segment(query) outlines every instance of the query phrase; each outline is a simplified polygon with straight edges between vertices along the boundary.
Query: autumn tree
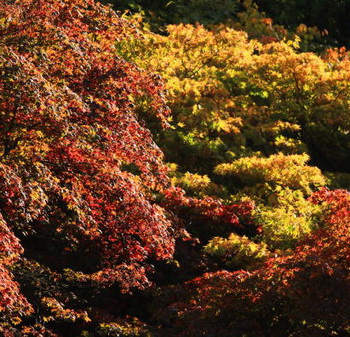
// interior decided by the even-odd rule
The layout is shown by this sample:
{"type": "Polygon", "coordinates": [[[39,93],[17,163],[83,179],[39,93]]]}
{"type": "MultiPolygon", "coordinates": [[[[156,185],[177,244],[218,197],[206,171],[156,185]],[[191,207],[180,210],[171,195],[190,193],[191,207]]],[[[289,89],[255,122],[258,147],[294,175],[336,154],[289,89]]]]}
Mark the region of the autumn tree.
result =
{"type": "MultiPolygon", "coordinates": [[[[126,20],[107,7],[90,0],[1,0],[0,6],[0,332],[6,336],[140,336],[156,334],[189,335],[278,335],[282,332],[291,335],[348,334],[348,298],[348,256],[349,194],[344,190],[330,191],[322,187],[332,184],[343,186],[347,173],[323,173],[320,169],[347,171],[349,140],[349,55],[345,49],[332,49],[321,55],[300,52],[301,39],[258,12],[254,5],[239,15],[240,22],[208,28],[184,24],[168,26],[166,35],[157,35],[141,28],[134,19],[126,20]],[[152,309],[154,314],[149,326],[133,316],[146,316],[152,309]],[[147,296],[156,304],[154,310],[140,301],[147,296]],[[158,282],[154,292],[142,293],[153,281],[158,282]],[[140,297],[128,297],[134,290],[140,297]]],[[[300,35],[310,33],[309,28],[300,27],[300,35]]]]}
{"type": "MultiPolygon", "coordinates": [[[[349,336],[349,235],[350,193],[345,190],[330,191],[325,188],[312,195],[310,201],[328,208],[320,222],[321,227],[299,243],[294,252],[277,258],[272,256],[259,268],[252,271],[242,270],[231,272],[224,270],[213,273],[208,273],[182,285],[162,290],[157,307],[162,306],[162,311],[158,311],[156,316],[168,335],[179,336],[201,336],[205,335],[222,336],[228,335],[243,336],[330,336],[334,335],[349,336]]],[[[262,248],[255,247],[256,258],[264,253],[262,248]]]]}
{"type": "MultiPolygon", "coordinates": [[[[184,335],[242,336],[317,335],[347,332],[346,314],[336,317],[336,312],[342,309],[341,296],[332,293],[333,284],[346,295],[348,290],[346,267],[337,264],[337,256],[347,256],[345,250],[329,252],[328,247],[338,246],[347,230],[348,194],[344,191],[328,192],[344,206],[344,215],[337,212],[329,198],[324,199],[327,190],[311,194],[323,186],[333,184],[336,171],[348,170],[346,154],[349,143],[349,120],[347,113],[350,101],[348,88],[349,58],[346,49],[331,49],[322,55],[300,52],[300,39],[296,37],[281,39],[250,39],[248,34],[222,25],[209,30],[200,25],[195,26],[182,24],[168,26],[168,37],[146,32],[142,42],[134,39],[118,44],[119,50],[128,60],[161,73],[165,81],[168,101],[173,113],[169,121],[172,127],[164,132],[152,127],[169,162],[173,184],[186,190],[190,197],[167,191],[166,207],[174,211],[184,222],[186,227],[202,244],[201,259],[203,270],[210,271],[183,284],[161,288],[156,296],[155,319],[162,329],[161,334],[184,335]],[[237,209],[236,199],[246,200],[246,218],[241,210],[229,218],[227,210],[237,209]],[[330,181],[320,169],[333,170],[330,181]],[[339,214],[334,222],[329,222],[328,214],[339,214]],[[317,300],[317,310],[309,310],[312,303],[317,300]],[[326,307],[332,307],[326,312],[319,312],[326,307]],[[318,287],[312,292],[314,280],[318,287]],[[336,231],[341,227],[342,235],[336,231]],[[300,306],[306,309],[298,312],[300,306]]],[[[273,23],[265,21],[265,27],[273,23]]]]}
{"type": "MultiPolygon", "coordinates": [[[[34,310],[21,293],[10,272],[11,267],[33,307],[40,308],[41,321],[79,321],[86,322],[90,320],[78,293],[64,291],[63,283],[76,287],[102,287],[117,284],[123,292],[149,285],[147,273],[153,270],[150,261],[171,258],[174,247],[174,231],[163,209],[154,203],[154,193],[163,191],[168,185],[166,169],[162,161],[162,153],[154,142],[151,134],[137,114],[137,107],[147,101],[148,112],[164,123],[168,110],[163,97],[163,87],[159,78],[136,67],[116,55],[115,42],[123,40],[128,35],[136,35],[134,28],[108,8],[89,0],[36,0],[14,1],[3,0],[0,4],[0,192],[1,264],[0,307],[3,333],[11,333],[11,321],[19,325],[21,317],[34,310]]],[[[38,333],[41,337],[39,328],[23,328],[22,335],[38,333]]]]}
{"type": "MultiPolygon", "coordinates": [[[[214,166],[220,163],[254,155],[267,156],[281,152],[288,154],[309,153],[314,164],[325,170],[336,171],[346,171],[349,163],[346,154],[349,147],[349,119],[347,115],[350,100],[348,87],[349,69],[349,57],[346,49],[330,49],[321,56],[311,52],[300,52],[300,38],[294,35],[271,39],[251,39],[243,29],[251,29],[243,25],[237,29],[222,25],[209,30],[200,25],[196,26],[180,24],[167,26],[168,36],[160,36],[146,31],[144,40],[120,44],[120,50],[126,58],[160,73],[165,80],[168,92],[167,99],[172,110],[173,129],[168,130],[159,137],[159,142],[169,161],[179,164],[180,170],[206,174],[213,178],[211,172],[214,166]],[[174,144],[181,144],[179,152],[172,151],[174,144]]],[[[269,23],[260,16],[253,19],[268,27],[269,23]]]]}

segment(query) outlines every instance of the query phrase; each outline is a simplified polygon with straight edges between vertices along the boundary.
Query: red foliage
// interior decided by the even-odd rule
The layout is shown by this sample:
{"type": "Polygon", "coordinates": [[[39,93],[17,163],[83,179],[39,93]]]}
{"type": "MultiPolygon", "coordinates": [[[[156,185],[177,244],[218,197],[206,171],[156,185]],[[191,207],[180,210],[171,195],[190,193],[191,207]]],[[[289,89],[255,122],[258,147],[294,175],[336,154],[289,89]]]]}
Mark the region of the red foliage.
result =
{"type": "Polygon", "coordinates": [[[92,278],[102,284],[118,282],[124,291],[147,284],[147,258],[163,259],[172,257],[174,246],[173,231],[163,209],[153,203],[153,191],[161,192],[167,185],[168,180],[161,152],[154,142],[151,134],[137,115],[138,105],[146,101],[150,112],[164,122],[168,111],[162,95],[163,88],[161,80],[116,56],[115,41],[125,38],[126,34],[136,34],[131,26],[109,9],[90,0],[3,0],[0,4],[0,182],[1,286],[0,308],[28,306],[4,265],[12,263],[12,256],[22,251],[14,232],[29,246],[24,249],[43,249],[44,263],[54,264],[53,268],[70,267],[92,273],[92,278]],[[44,248],[39,242],[46,241],[44,248]]]}
{"type": "MultiPolygon", "coordinates": [[[[9,228],[3,218],[2,214],[0,212],[0,313],[4,312],[11,315],[20,315],[31,312],[32,308],[26,300],[20,293],[19,288],[17,283],[13,281],[13,278],[11,274],[7,269],[7,267],[17,260],[18,256],[23,250],[17,238],[9,228]]],[[[0,192],[0,197],[4,196],[6,197],[5,201],[6,201],[5,205],[9,208],[6,204],[11,204],[11,200],[10,197],[14,194],[13,190],[4,190],[0,192]]],[[[3,187],[3,183],[6,178],[6,171],[2,170],[0,173],[0,182],[3,187]]],[[[0,168],[4,168],[0,164],[0,168]]]]}
{"type": "Polygon", "coordinates": [[[168,333],[178,336],[209,335],[218,336],[223,335],[270,336],[328,336],[334,334],[347,334],[349,324],[350,292],[350,192],[343,190],[331,191],[324,189],[312,194],[311,201],[329,205],[329,210],[323,220],[321,228],[300,243],[293,254],[287,256],[269,259],[263,267],[253,272],[242,271],[232,272],[223,271],[206,274],[189,282],[185,285],[167,293],[164,301],[168,303],[168,309],[159,314],[164,323],[174,319],[173,329],[168,333]]]}
{"type": "Polygon", "coordinates": [[[226,204],[218,198],[206,197],[200,199],[186,196],[184,191],[179,188],[171,188],[164,191],[165,197],[164,206],[182,217],[191,219],[185,219],[188,221],[196,219],[203,220],[208,220],[213,223],[229,224],[234,227],[242,227],[242,222],[250,223],[252,214],[251,214],[255,206],[252,201],[247,201],[236,204],[226,204]]]}

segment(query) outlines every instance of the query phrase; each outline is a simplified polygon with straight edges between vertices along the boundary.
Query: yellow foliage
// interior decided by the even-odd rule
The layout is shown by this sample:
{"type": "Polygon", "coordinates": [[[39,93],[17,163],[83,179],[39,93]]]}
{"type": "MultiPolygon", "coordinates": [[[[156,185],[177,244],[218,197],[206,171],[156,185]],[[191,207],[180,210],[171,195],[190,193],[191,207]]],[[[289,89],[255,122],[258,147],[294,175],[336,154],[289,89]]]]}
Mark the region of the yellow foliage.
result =
{"type": "Polygon", "coordinates": [[[85,322],[90,322],[91,320],[85,311],[69,309],[65,309],[62,303],[58,302],[57,299],[49,297],[43,297],[41,300],[43,306],[47,309],[50,314],[43,317],[44,322],[49,322],[54,320],[58,318],[62,320],[74,322],[79,318],[85,322]]]}
{"type": "Polygon", "coordinates": [[[265,243],[256,243],[244,236],[242,236],[232,233],[227,239],[219,237],[215,237],[205,246],[204,250],[209,254],[215,256],[224,260],[228,266],[232,266],[244,268],[252,268],[263,261],[268,258],[270,254],[265,243]]]}
{"type": "Polygon", "coordinates": [[[147,326],[136,318],[127,320],[121,320],[117,322],[106,322],[99,324],[98,331],[100,336],[108,336],[115,337],[119,336],[132,337],[151,337],[152,334],[148,331],[147,326]]]}
{"type": "MultiPolygon", "coordinates": [[[[224,140],[228,151],[237,152],[237,147],[248,141],[257,147],[266,147],[269,154],[281,151],[287,154],[303,153],[307,148],[298,135],[307,124],[326,124],[348,132],[350,128],[350,120],[348,113],[350,106],[350,60],[343,51],[329,51],[323,58],[313,53],[302,53],[298,51],[299,38],[284,39],[283,32],[265,17],[259,13],[253,5],[246,3],[248,10],[240,15],[248,15],[247,22],[254,22],[265,27],[272,34],[281,35],[274,42],[262,44],[256,40],[249,39],[246,32],[223,26],[217,26],[210,31],[199,25],[197,26],[181,24],[168,26],[168,36],[162,36],[144,31],[144,38],[141,42],[135,40],[119,43],[119,52],[141,67],[159,73],[166,82],[167,99],[173,113],[173,128],[189,133],[193,139],[201,141],[231,135],[224,140]]],[[[297,34],[303,34],[308,28],[301,26],[297,34]]]]}
{"type": "Polygon", "coordinates": [[[321,206],[312,203],[306,199],[300,191],[293,191],[289,189],[280,189],[270,196],[269,201],[269,206],[262,206],[258,208],[257,215],[262,227],[262,238],[263,242],[267,243],[270,249],[286,249],[290,248],[299,240],[318,227],[318,221],[321,215],[324,211],[321,206]]]}
{"type": "Polygon", "coordinates": [[[196,26],[180,24],[168,26],[168,36],[161,36],[145,32],[145,38],[141,45],[135,42],[134,48],[130,50],[130,44],[123,45],[123,55],[128,54],[137,64],[160,74],[166,82],[168,102],[174,113],[175,121],[180,122],[179,127],[191,128],[191,132],[195,134],[207,134],[209,129],[214,129],[219,132],[230,133],[238,133],[242,125],[242,119],[236,115],[234,107],[230,98],[230,93],[218,77],[218,72],[228,72],[232,69],[231,64],[235,68],[249,64],[253,53],[259,44],[255,41],[249,42],[246,34],[220,25],[215,31],[209,31],[201,26],[196,26]]]}
{"type": "MultiPolygon", "coordinates": [[[[218,193],[211,180],[217,179],[210,170],[216,166],[214,173],[227,177],[219,177],[220,184],[224,180],[228,189],[232,188],[234,193],[248,194],[259,203],[257,214],[262,230],[262,240],[275,250],[280,246],[286,249],[314,229],[319,210],[304,198],[314,190],[329,183],[319,169],[307,164],[309,159],[306,133],[324,127],[345,137],[350,131],[350,61],[348,53],[342,49],[333,49],[321,56],[314,53],[299,52],[308,37],[317,36],[319,32],[305,26],[299,26],[295,35],[289,34],[259,12],[253,4],[246,1],[246,11],[239,14],[239,22],[229,27],[218,26],[209,31],[203,27],[182,24],[169,26],[167,37],[146,32],[142,43],[126,43],[119,46],[119,51],[140,66],[159,73],[166,82],[168,104],[172,110],[172,138],[167,136],[163,144],[173,152],[173,146],[180,137],[185,147],[179,149],[179,171],[201,172],[201,175],[190,173],[180,174],[172,170],[173,183],[183,188],[189,193],[200,195],[218,193]],[[263,42],[262,35],[271,38],[263,42]],[[202,160],[198,162],[198,154],[202,155],[202,160]],[[250,39],[255,36],[261,41],[250,39]],[[190,165],[183,168],[183,162],[190,165]],[[187,161],[192,156],[196,159],[187,161]]],[[[316,141],[311,143],[321,155],[326,147],[317,147],[321,141],[315,132],[316,141]]],[[[225,241],[220,241],[219,247],[223,247],[225,241]]]]}
{"type": "Polygon", "coordinates": [[[286,155],[279,153],[266,158],[256,157],[257,156],[241,158],[230,163],[222,164],[218,165],[215,169],[216,174],[234,176],[241,182],[248,185],[254,185],[260,183],[267,183],[272,186],[276,186],[288,187],[292,189],[298,189],[307,194],[311,193],[313,187],[318,187],[326,185],[326,179],[318,168],[306,165],[309,158],[308,154],[296,155],[286,155]]]}
{"type": "Polygon", "coordinates": [[[207,175],[194,174],[189,172],[182,175],[178,174],[177,176],[172,178],[172,183],[177,186],[183,188],[187,193],[196,195],[197,196],[205,196],[214,194],[217,195],[224,194],[225,192],[224,188],[212,182],[207,175]]]}

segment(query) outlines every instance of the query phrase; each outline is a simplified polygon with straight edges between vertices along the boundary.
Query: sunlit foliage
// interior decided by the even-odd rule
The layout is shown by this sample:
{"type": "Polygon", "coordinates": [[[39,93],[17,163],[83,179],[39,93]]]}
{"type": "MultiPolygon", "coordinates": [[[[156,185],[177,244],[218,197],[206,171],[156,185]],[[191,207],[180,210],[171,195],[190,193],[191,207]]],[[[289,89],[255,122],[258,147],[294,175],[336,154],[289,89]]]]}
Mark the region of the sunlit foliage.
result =
{"type": "MultiPolygon", "coordinates": [[[[92,0],[2,0],[0,4],[0,331],[5,337],[22,336],[170,336],[298,336],[347,335],[349,331],[349,193],[345,190],[330,191],[324,186],[349,187],[350,117],[350,59],[346,48],[329,49],[321,54],[303,51],[314,49],[314,39],[326,33],[301,24],[291,32],[264,15],[251,1],[245,1],[233,21],[225,19],[238,9],[235,1],[226,2],[190,1],[185,9],[183,1],[166,3],[166,7],[189,15],[184,22],[200,21],[206,25],[184,23],[169,26],[159,35],[151,32],[142,26],[142,16],[122,15],[92,0]],[[222,6],[215,14],[211,9],[215,4],[222,6]]],[[[147,18],[157,11],[165,15],[163,3],[155,3],[147,18]]],[[[144,2],[135,0],[128,4],[141,9],[144,2]]],[[[160,16],[158,22],[160,31],[167,19],[160,16]]]]}
{"type": "Polygon", "coordinates": [[[31,309],[6,269],[22,251],[18,238],[22,239],[26,255],[38,260],[38,264],[22,266],[17,274],[27,294],[44,317],[44,321],[59,320],[89,320],[86,312],[80,312],[77,295],[49,290],[50,282],[67,282],[59,270],[70,269],[76,284],[90,282],[102,287],[118,284],[123,292],[148,286],[147,272],[153,269],[145,260],[171,258],[174,249],[173,228],[163,209],[152,202],[154,191],[162,191],[169,184],[161,152],[154,142],[150,132],[139,120],[136,110],[138,105],[147,100],[149,113],[164,121],[168,111],[162,95],[163,86],[159,79],[116,56],[114,43],[136,33],[133,28],[109,9],[90,1],[36,0],[6,1],[0,3],[0,167],[0,218],[2,242],[1,257],[1,311],[29,313],[31,309]],[[52,277],[41,283],[31,284],[29,275],[39,279],[45,269],[52,277]]]}

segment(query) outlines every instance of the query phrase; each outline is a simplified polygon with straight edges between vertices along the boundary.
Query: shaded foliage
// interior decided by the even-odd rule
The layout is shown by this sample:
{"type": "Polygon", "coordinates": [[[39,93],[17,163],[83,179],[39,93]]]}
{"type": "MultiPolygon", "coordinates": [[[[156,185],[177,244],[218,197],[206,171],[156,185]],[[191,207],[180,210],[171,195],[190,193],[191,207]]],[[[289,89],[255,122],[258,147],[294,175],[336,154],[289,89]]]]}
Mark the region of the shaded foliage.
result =
{"type": "Polygon", "coordinates": [[[256,0],[256,2],[262,10],[266,11],[268,15],[272,17],[278,22],[290,28],[296,27],[301,23],[311,26],[315,26],[321,29],[327,29],[330,38],[334,39],[339,46],[348,45],[348,41],[350,34],[350,27],[347,16],[350,9],[350,3],[345,0],[337,0],[333,1],[325,0],[311,0],[306,2],[301,0],[284,1],[278,0],[256,0]]]}
{"type": "Polygon", "coordinates": [[[164,325],[167,334],[177,336],[209,335],[216,336],[228,335],[243,336],[293,336],[297,335],[312,336],[349,335],[349,272],[349,237],[350,193],[344,190],[332,191],[324,189],[312,195],[311,202],[327,205],[329,209],[321,221],[321,228],[299,243],[294,252],[284,256],[268,259],[263,267],[251,272],[243,270],[234,272],[222,271],[204,275],[175,288],[166,289],[159,298],[162,307],[167,304],[167,310],[158,311],[157,317],[164,325]]]}

